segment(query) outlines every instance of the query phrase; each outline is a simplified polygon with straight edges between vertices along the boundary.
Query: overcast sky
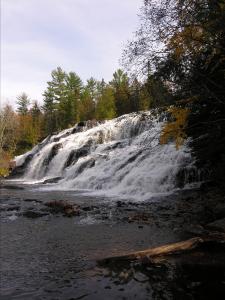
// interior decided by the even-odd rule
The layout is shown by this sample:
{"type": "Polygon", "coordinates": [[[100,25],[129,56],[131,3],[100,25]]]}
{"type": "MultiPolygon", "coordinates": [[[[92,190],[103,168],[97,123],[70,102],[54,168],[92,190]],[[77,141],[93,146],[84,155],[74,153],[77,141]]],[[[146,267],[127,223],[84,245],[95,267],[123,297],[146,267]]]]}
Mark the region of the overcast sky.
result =
{"type": "Polygon", "coordinates": [[[52,70],[60,66],[66,71],[76,71],[84,81],[92,76],[98,79],[104,78],[108,80],[112,78],[112,74],[119,66],[119,60],[126,41],[132,37],[138,23],[138,12],[143,0],[1,0],[1,94],[2,104],[6,101],[11,103],[15,102],[16,96],[24,91],[33,99],[41,100],[43,92],[52,70]]]}

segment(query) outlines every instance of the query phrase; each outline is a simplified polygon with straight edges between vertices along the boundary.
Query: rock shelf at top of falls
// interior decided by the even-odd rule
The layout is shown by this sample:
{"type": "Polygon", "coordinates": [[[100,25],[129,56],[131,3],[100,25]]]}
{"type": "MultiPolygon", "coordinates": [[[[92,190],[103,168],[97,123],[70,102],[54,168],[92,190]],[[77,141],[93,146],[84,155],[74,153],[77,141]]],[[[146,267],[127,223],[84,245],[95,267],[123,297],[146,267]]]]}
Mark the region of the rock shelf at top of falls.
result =
{"type": "Polygon", "coordinates": [[[11,174],[11,178],[16,178],[23,181],[32,183],[44,181],[48,189],[52,188],[62,190],[83,190],[98,194],[143,200],[150,199],[153,195],[169,193],[198,179],[197,173],[188,143],[188,141],[177,150],[173,142],[163,145],[158,142],[166,118],[166,114],[157,110],[153,110],[148,112],[132,113],[112,120],[99,123],[95,121],[81,122],[69,129],[48,137],[41,143],[25,154],[16,158],[16,167],[11,174]]]}

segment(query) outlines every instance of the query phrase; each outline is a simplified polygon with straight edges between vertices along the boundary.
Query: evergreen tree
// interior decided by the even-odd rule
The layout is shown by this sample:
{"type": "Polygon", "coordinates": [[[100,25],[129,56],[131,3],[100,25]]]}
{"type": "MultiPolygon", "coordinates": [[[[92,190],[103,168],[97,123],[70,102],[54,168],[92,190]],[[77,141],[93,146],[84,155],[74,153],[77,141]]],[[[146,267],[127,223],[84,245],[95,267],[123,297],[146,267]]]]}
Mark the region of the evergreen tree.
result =
{"type": "Polygon", "coordinates": [[[131,106],[130,99],[129,80],[127,74],[125,73],[120,69],[118,69],[113,75],[113,79],[110,83],[114,90],[114,96],[115,100],[116,110],[118,116],[128,113],[132,111],[131,106]]]}
{"type": "Polygon", "coordinates": [[[67,93],[66,97],[65,114],[66,118],[65,123],[69,126],[79,121],[79,104],[83,87],[83,85],[82,81],[79,76],[75,73],[74,72],[70,72],[66,77],[66,81],[67,93]]]}
{"type": "Polygon", "coordinates": [[[37,101],[34,101],[30,110],[30,112],[32,120],[32,128],[33,134],[32,132],[33,140],[33,144],[36,144],[39,140],[42,135],[42,113],[37,101]]]}
{"type": "Polygon", "coordinates": [[[101,120],[111,119],[115,117],[116,115],[116,111],[114,99],[114,92],[112,88],[108,85],[102,89],[100,97],[99,96],[98,101],[96,107],[96,119],[101,120]]]}
{"type": "Polygon", "coordinates": [[[97,81],[93,78],[91,78],[87,80],[87,83],[83,90],[82,94],[81,95],[81,100],[79,104],[80,121],[81,120],[88,120],[95,119],[95,111],[97,100],[98,95],[97,86],[97,81]]]}
{"type": "Polygon", "coordinates": [[[28,112],[28,107],[30,103],[30,100],[27,94],[23,92],[22,94],[17,97],[17,106],[18,104],[17,112],[21,115],[26,115],[28,112]]]}
{"type": "Polygon", "coordinates": [[[44,93],[43,92],[44,100],[44,104],[42,108],[43,108],[44,114],[44,131],[46,135],[51,134],[58,129],[57,118],[56,104],[55,101],[54,94],[53,90],[51,86],[48,86],[44,93]]]}

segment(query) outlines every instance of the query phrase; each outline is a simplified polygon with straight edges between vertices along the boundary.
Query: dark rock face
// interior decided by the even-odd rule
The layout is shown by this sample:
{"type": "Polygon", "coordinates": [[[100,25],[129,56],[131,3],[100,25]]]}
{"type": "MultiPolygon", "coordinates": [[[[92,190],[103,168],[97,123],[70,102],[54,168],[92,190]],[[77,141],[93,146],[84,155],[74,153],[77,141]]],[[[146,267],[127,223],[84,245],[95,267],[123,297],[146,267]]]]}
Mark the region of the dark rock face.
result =
{"type": "Polygon", "coordinates": [[[92,141],[90,140],[84,145],[80,148],[76,150],[72,150],[66,162],[64,167],[66,168],[73,164],[75,164],[78,160],[78,159],[87,155],[90,151],[91,145],[92,145],[92,141]]]}
{"type": "Polygon", "coordinates": [[[55,178],[46,179],[43,183],[43,184],[47,184],[56,183],[62,179],[62,177],[53,177],[55,178]]]}
{"type": "Polygon", "coordinates": [[[26,170],[34,155],[35,154],[29,154],[25,159],[24,163],[20,166],[14,168],[11,173],[10,172],[9,178],[13,178],[21,176],[25,173],[25,169],[26,170]]]}
{"type": "Polygon", "coordinates": [[[51,161],[57,154],[59,150],[62,146],[62,144],[60,143],[56,144],[52,147],[52,148],[47,158],[44,160],[43,165],[48,166],[51,161]]]}
{"type": "Polygon", "coordinates": [[[94,167],[95,163],[95,159],[93,158],[90,159],[82,163],[79,167],[77,171],[78,174],[80,174],[87,168],[89,168],[94,167]]]}
{"type": "Polygon", "coordinates": [[[77,124],[78,127],[82,127],[86,126],[86,122],[84,121],[82,121],[77,124]]]}
{"type": "Polygon", "coordinates": [[[16,178],[21,176],[24,175],[25,172],[29,165],[35,154],[43,148],[49,141],[51,137],[49,135],[46,139],[39,144],[38,143],[36,151],[33,151],[28,155],[26,157],[23,164],[18,166],[13,167],[10,174],[8,177],[9,179],[12,178],[16,178]]]}
{"type": "Polygon", "coordinates": [[[99,125],[100,124],[104,122],[102,120],[102,122],[95,120],[89,120],[87,121],[81,121],[75,126],[71,132],[71,134],[74,134],[78,132],[81,132],[94,127],[99,125]]]}

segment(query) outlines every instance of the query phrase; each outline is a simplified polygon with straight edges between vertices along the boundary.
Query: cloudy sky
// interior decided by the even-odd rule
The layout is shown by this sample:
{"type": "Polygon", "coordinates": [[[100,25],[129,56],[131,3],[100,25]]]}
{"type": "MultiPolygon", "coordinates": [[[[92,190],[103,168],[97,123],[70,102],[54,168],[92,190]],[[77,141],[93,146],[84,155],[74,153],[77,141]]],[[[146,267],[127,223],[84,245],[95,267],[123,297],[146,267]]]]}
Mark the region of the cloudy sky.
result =
{"type": "Polygon", "coordinates": [[[84,80],[92,76],[98,79],[104,78],[107,80],[111,79],[113,71],[118,68],[122,50],[128,39],[132,38],[132,34],[136,29],[138,22],[137,16],[142,0],[1,0],[1,102],[15,103],[16,96],[24,91],[29,94],[31,98],[41,100],[43,91],[53,69],[60,65],[66,71],[76,71],[84,80]]]}

